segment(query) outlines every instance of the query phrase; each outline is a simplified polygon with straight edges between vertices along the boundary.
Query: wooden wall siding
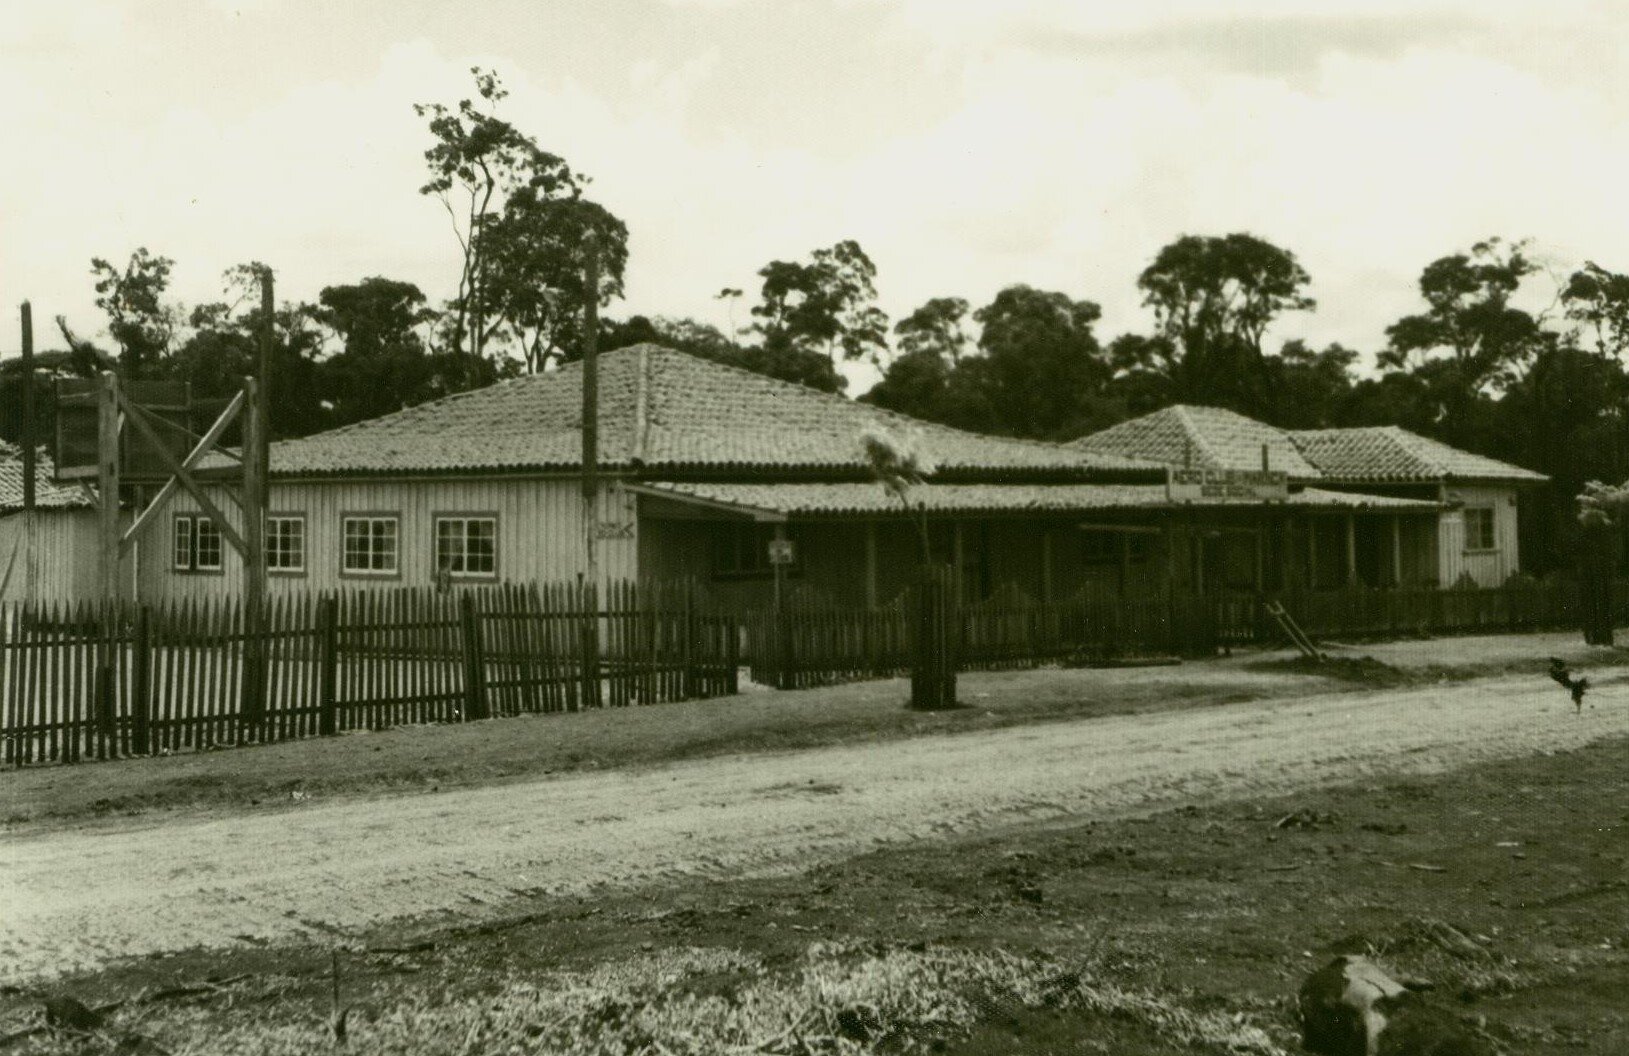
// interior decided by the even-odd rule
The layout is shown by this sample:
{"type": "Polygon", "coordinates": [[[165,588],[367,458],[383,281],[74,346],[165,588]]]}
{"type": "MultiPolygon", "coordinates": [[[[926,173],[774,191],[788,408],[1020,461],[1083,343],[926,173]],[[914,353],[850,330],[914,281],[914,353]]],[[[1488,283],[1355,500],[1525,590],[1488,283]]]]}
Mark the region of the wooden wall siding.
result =
{"type": "MultiPolygon", "coordinates": [[[[474,479],[371,482],[273,482],[268,493],[271,514],[304,514],[306,521],[306,572],[302,575],[270,574],[268,596],[335,590],[433,586],[433,519],[440,514],[489,514],[497,516],[497,578],[504,581],[531,582],[569,580],[582,573],[587,559],[580,483],[574,480],[474,479]],[[399,516],[399,576],[341,576],[342,520],[353,514],[393,514],[399,516]]],[[[169,549],[174,515],[198,512],[192,497],[183,495],[144,533],[141,581],[143,601],[158,601],[237,597],[241,591],[241,561],[228,545],[222,573],[182,573],[172,569],[169,549]]],[[[609,483],[601,491],[600,522],[631,525],[629,538],[601,539],[597,552],[602,580],[629,578],[638,575],[636,497],[609,483]]],[[[230,498],[215,499],[237,527],[242,516],[230,498]]]]}
{"type": "MultiPolygon", "coordinates": [[[[0,594],[0,602],[26,601],[57,602],[100,600],[102,593],[99,564],[98,520],[95,509],[69,511],[53,510],[36,512],[32,546],[30,546],[27,514],[19,513],[0,519],[0,579],[10,565],[11,575],[0,594]],[[30,596],[30,565],[32,565],[32,592],[30,596]]],[[[121,596],[127,599],[134,588],[134,556],[121,562],[121,596]]]]}
{"type": "Polygon", "coordinates": [[[1466,575],[1480,587],[1498,587],[1520,569],[1517,524],[1518,511],[1515,489],[1507,487],[1450,485],[1445,490],[1445,499],[1462,505],[1440,514],[1438,537],[1438,583],[1443,586],[1452,586],[1466,575]],[[1495,512],[1495,549],[1491,551],[1467,551],[1463,507],[1491,506],[1495,512]]]}

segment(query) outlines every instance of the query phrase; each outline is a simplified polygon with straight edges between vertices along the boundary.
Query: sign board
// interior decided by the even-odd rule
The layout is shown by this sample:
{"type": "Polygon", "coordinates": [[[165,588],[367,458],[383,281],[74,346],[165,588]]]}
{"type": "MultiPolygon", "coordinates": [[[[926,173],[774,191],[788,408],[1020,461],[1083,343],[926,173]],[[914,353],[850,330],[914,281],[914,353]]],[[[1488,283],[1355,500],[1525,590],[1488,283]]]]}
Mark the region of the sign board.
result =
{"type": "Polygon", "coordinates": [[[603,540],[632,540],[635,535],[633,522],[602,522],[596,524],[596,538],[603,540]]]}
{"type": "Polygon", "coordinates": [[[1167,496],[1169,501],[1176,503],[1222,500],[1249,502],[1263,502],[1284,501],[1289,495],[1287,472],[1271,470],[1173,469],[1167,471],[1167,496]]]}
{"type": "MultiPolygon", "coordinates": [[[[99,441],[98,432],[100,379],[71,378],[56,381],[56,428],[53,457],[57,479],[94,478],[98,473],[99,441]]],[[[195,440],[190,434],[190,389],[186,382],[148,381],[121,381],[125,397],[161,421],[153,426],[176,462],[188,455],[195,440]]],[[[123,430],[119,447],[121,479],[148,483],[165,481],[172,475],[165,460],[138,430],[127,425],[123,430]]]]}
{"type": "Polygon", "coordinates": [[[768,557],[771,565],[790,565],[795,563],[796,554],[794,542],[789,539],[770,539],[768,543],[768,557]]]}

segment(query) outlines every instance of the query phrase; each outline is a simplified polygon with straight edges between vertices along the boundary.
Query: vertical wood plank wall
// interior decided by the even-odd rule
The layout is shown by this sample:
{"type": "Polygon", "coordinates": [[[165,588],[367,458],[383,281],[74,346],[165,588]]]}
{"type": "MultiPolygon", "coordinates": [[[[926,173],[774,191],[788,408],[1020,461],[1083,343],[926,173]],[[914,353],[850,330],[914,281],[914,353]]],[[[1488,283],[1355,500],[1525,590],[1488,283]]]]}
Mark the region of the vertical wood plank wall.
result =
{"type": "MultiPolygon", "coordinates": [[[[99,535],[96,509],[37,510],[33,553],[34,587],[32,600],[28,595],[29,547],[27,536],[27,515],[21,512],[0,518],[0,579],[9,563],[12,572],[0,595],[0,602],[26,601],[55,602],[97,600],[102,594],[97,562],[99,535]]],[[[132,585],[132,559],[127,556],[123,562],[120,582],[128,598],[132,585]]]]}
{"type": "MultiPolygon", "coordinates": [[[[303,514],[306,520],[306,572],[302,575],[270,574],[267,596],[315,591],[432,586],[434,517],[447,513],[497,516],[497,580],[524,581],[566,580],[575,577],[585,565],[585,529],[580,484],[574,479],[473,478],[448,480],[270,483],[270,514],[303,514]],[[399,576],[345,576],[341,574],[342,520],[352,514],[398,515],[399,576]]],[[[175,515],[198,512],[192,497],[181,494],[143,536],[142,595],[146,601],[238,597],[242,562],[228,545],[221,573],[177,572],[172,567],[170,549],[175,515]]],[[[601,523],[631,525],[628,538],[600,540],[598,563],[606,580],[637,577],[637,521],[634,497],[609,482],[601,489],[601,523]]],[[[216,500],[236,526],[242,519],[236,505],[224,497],[216,500]]]]}
{"type": "Polygon", "coordinates": [[[1516,490],[1510,487],[1455,485],[1445,488],[1446,500],[1462,504],[1440,514],[1438,537],[1438,558],[1439,584],[1445,587],[1454,585],[1465,574],[1481,587],[1499,587],[1520,568],[1518,546],[1516,490]],[[1491,507],[1494,511],[1495,549],[1490,551],[1467,551],[1463,510],[1468,507],[1491,507]]]}

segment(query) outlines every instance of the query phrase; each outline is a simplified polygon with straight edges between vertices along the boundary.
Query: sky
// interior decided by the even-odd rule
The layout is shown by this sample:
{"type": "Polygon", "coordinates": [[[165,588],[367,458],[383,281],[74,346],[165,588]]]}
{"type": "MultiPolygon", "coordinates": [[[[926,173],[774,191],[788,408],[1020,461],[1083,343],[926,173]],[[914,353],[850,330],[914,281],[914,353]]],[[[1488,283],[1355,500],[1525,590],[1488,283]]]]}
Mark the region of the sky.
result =
{"type": "Polygon", "coordinates": [[[93,255],[122,262],[139,245],[175,259],[173,295],[187,305],[221,298],[221,273],[244,260],[272,264],[282,299],[313,299],[322,287],[379,275],[413,281],[438,301],[454,292],[460,256],[442,207],[419,194],[429,136],[411,105],[471,95],[471,66],[495,68],[511,91],[502,114],[594,180],[589,192],[630,226],[627,297],[609,313],[686,316],[730,326],[721,287],[754,288],[757,269],[851,237],[877,262],[880,304],[897,320],[930,296],[964,296],[976,306],[1014,282],[1063,291],[1103,306],[1100,339],[1149,327],[1134,281],[1163,245],[1180,235],[1248,231],[1293,250],[1311,275],[1317,311],[1283,318],[1269,336],[1376,350],[1389,322],[1419,307],[1416,280],[1425,263],[1492,235],[1528,239],[1556,275],[1586,260],[1629,271],[1629,216],[1618,191],[1629,170],[1629,5],[1598,0],[1178,0],[1115,3],[1062,0],[80,0],[6,0],[0,31],[0,304],[0,349],[16,349],[15,304],[32,299],[40,348],[55,345],[54,315],[88,335],[102,331],[88,267],[93,255]]]}

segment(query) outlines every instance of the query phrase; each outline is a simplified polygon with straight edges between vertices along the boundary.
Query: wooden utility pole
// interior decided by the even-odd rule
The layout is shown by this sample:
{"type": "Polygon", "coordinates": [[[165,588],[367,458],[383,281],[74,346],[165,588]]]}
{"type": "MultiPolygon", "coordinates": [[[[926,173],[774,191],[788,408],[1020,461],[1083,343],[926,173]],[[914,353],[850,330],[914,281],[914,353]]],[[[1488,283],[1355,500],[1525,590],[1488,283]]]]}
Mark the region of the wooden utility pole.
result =
{"type": "Polygon", "coordinates": [[[588,584],[598,590],[597,546],[599,531],[598,502],[598,376],[597,349],[599,266],[599,250],[597,236],[591,229],[585,236],[586,265],[585,286],[587,293],[583,308],[581,433],[582,437],[582,495],[584,508],[588,584]]]}
{"type": "Polygon", "coordinates": [[[586,256],[582,346],[582,399],[581,420],[582,494],[586,556],[586,576],[589,613],[585,623],[582,643],[583,657],[583,707],[597,707],[600,702],[599,575],[597,548],[599,534],[598,413],[598,378],[597,345],[599,277],[599,249],[597,237],[591,229],[583,239],[586,256]]]}
{"type": "Polygon", "coordinates": [[[111,735],[113,726],[115,681],[114,646],[119,624],[121,532],[120,527],[120,432],[119,379],[112,371],[103,371],[97,395],[98,430],[99,573],[101,582],[101,632],[97,642],[95,700],[99,734],[111,735]]]}
{"type": "Polygon", "coordinates": [[[23,598],[29,602],[35,601],[37,568],[36,482],[37,472],[37,443],[35,413],[34,351],[31,304],[25,300],[20,307],[22,371],[21,445],[22,449],[25,560],[23,598]]]}
{"type": "Polygon", "coordinates": [[[266,515],[266,481],[269,463],[267,385],[274,332],[274,290],[271,269],[263,269],[260,275],[262,311],[256,375],[245,379],[246,411],[244,422],[243,483],[244,550],[243,554],[244,596],[243,624],[245,639],[240,708],[244,730],[258,732],[264,720],[266,679],[264,622],[266,577],[264,542],[266,515]]]}
{"type": "Polygon", "coordinates": [[[23,503],[25,511],[31,516],[36,506],[36,445],[34,413],[34,354],[31,303],[25,300],[20,306],[21,324],[22,392],[21,425],[23,484],[23,503]]]}

